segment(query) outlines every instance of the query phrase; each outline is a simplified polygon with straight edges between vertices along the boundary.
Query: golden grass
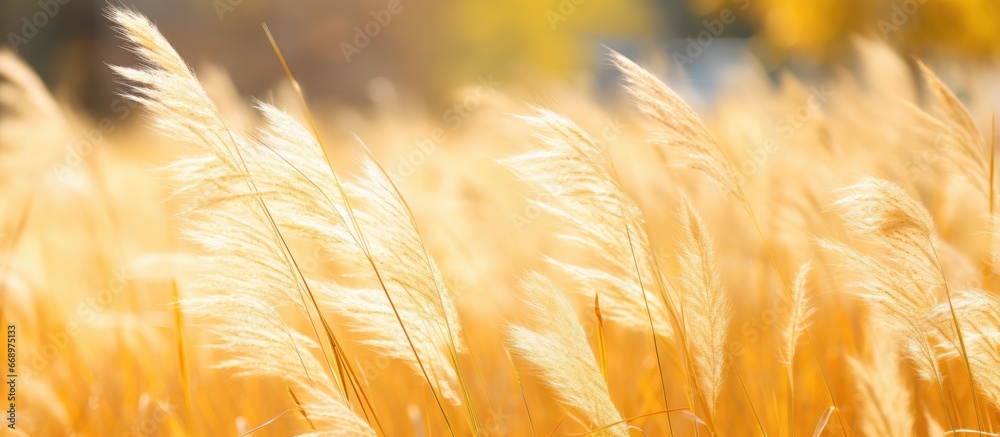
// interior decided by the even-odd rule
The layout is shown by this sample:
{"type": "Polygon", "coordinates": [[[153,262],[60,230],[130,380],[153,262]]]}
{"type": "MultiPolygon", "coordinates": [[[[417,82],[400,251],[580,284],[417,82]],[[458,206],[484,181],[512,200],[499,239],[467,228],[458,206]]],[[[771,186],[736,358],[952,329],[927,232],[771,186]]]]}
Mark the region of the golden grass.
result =
{"type": "Polygon", "coordinates": [[[787,76],[775,87],[766,78],[746,76],[702,116],[655,75],[616,52],[610,56],[623,75],[631,106],[609,109],[573,94],[565,115],[497,93],[402,179],[396,171],[433,122],[419,115],[371,120],[349,113],[313,114],[269,31],[277,63],[291,81],[289,104],[256,102],[233,123],[225,108],[247,108],[246,101],[217,101],[153,25],[136,12],[111,8],[109,16],[139,60],[135,67],[112,67],[124,82],[122,92],[164,137],[138,130],[110,135],[75,160],[63,148],[88,121],[61,107],[17,57],[0,52],[4,110],[0,136],[0,287],[3,316],[18,327],[18,425],[25,435],[322,435],[354,436],[627,435],[995,435],[1000,403],[1000,303],[996,279],[1000,223],[994,212],[994,137],[979,130],[990,114],[971,110],[922,62],[911,69],[876,43],[857,41],[861,77],[834,74],[821,88],[830,92],[817,108],[815,91],[787,76]],[[806,111],[793,125],[774,124],[806,111]]]}

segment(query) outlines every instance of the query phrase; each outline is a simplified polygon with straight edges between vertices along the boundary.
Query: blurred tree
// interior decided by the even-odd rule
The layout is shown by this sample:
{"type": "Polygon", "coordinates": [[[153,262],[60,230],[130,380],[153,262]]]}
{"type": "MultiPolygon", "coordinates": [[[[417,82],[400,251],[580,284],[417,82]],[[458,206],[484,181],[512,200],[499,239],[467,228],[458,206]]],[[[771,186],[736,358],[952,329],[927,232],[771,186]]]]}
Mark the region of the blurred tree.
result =
{"type": "Polygon", "coordinates": [[[689,0],[692,10],[702,16],[710,16],[731,3],[750,2],[743,15],[758,29],[751,45],[766,64],[772,67],[787,59],[795,59],[826,63],[839,60],[845,52],[851,35],[858,33],[880,37],[909,53],[921,56],[961,57],[973,61],[992,61],[1000,51],[1000,32],[995,31],[1000,21],[1000,2],[993,0],[689,0]]]}
{"type": "MultiPolygon", "coordinates": [[[[313,101],[362,106],[370,101],[370,84],[394,84],[396,89],[423,102],[447,104],[452,90],[492,74],[496,80],[546,85],[545,77],[558,80],[594,71],[604,53],[601,45],[656,44],[666,38],[685,43],[708,29],[717,37],[746,38],[752,50],[771,69],[792,61],[820,67],[840,61],[849,48],[850,34],[858,32],[884,38],[909,53],[927,57],[962,58],[975,61],[993,60],[1000,48],[1000,0],[505,0],[356,0],[333,2],[318,0],[275,1],[217,0],[128,0],[123,3],[149,16],[195,67],[211,61],[227,69],[240,92],[267,98],[267,91],[284,80],[259,25],[268,22],[296,74],[313,101]],[[720,29],[706,28],[728,10],[737,13],[737,18],[720,29]]],[[[108,111],[114,86],[105,63],[126,63],[131,56],[123,52],[99,13],[105,2],[97,0],[0,0],[0,21],[7,46],[15,46],[53,87],[73,91],[64,95],[99,113],[108,111]],[[58,6],[31,37],[24,36],[26,23],[58,6]]]]}
{"type": "Polygon", "coordinates": [[[435,90],[444,90],[451,84],[471,81],[484,74],[504,75],[513,69],[529,68],[529,71],[560,77],[580,71],[590,71],[593,67],[593,55],[602,56],[599,43],[612,39],[639,39],[652,34],[657,21],[644,0],[511,0],[503,2],[484,0],[447,0],[439,2],[427,10],[425,26],[436,29],[426,37],[412,40],[417,47],[409,64],[422,66],[428,76],[421,79],[435,90]]]}

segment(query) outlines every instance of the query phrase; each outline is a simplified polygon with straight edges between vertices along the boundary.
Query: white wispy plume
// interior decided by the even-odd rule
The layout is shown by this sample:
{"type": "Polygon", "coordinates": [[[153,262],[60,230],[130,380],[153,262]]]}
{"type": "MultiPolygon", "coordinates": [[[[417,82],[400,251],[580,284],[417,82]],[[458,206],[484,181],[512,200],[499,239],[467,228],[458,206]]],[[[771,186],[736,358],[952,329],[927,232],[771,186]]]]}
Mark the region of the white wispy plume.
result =
{"type": "Polygon", "coordinates": [[[934,146],[943,150],[944,162],[952,172],[963,177],[984,196],[988,196],[990,192],[990,149],[968,111],[962,103],[934,72],[923,63],[918,61],[918,65],[926,85],[937,99],[932,115],[921,111],[917,113],[924,129],[931,130],[934,146]]]}
{"type": "Polygon", "coordinates": [[[239,375],[249,377],[269,377],[283,380],[299,389],[299,396],[303,399],[302,408],[307,421],[317,432],[301,435],[350,436],[376,436],[369,424],[347,407],[339,393],[330,389],[335,384],[314,356],[322,350],[315,341],[288,327],[276,310],[258,299],[235,294],[223,297],[216,295],[199,298],[191,298],[184,302],[185,312],[205,318],[226,314],[228,323],[213,324],[213,331],[226,341],[215,346],[230,357],[220,363],[217,367],[232,369],[239,375]]]}
{"type": "Polygon", "coordinates": [[[139,14],[119,8],[110,8],[108,14],[144,65],[136,68],[113,67],[131,86],[127,97],[140,103],[152,113],[155,125],[172,137],[190,147],[197,156],[177,163],[172,167],[183,180],[177,194],[194,202],[200,214],[188,222],[187,237],[202,246],[206,254],[198,280],[192,284],[197,297],[184,303],[184,308],[193,314],[217,318],[210,328],[220,335],[217,346],[231,357],[220,365],[239,369],[244,374],[281,378],[305,394],[301,412],[311,423],[325,425],[325,435],[352,436],[374,436],[372,428],[352,411],[339,387],[346,382],[337,380],[338,372],[321,342],[329,338],[320,334],[315,317],[322,317],[314,301],[305,297],[311,294],[252,176],[263,151],[227,127],[197,80],[179,56],[151,23],[139,14]],[[274,308],[294,307],[299,315],[309,319],[315,340],[289,329],[274,308]]]}
{"type": "MultiPolygon", "coordinates": [[[[171,167],[182,180],[190,181],[179,190],[197,201],[193,206],[201,209],[223,201],[257,197],[266,203],[265,219],[289,236],[316,242],[345,264],[366,269],[383,282],[385,289],[350,288],[316,281],[308,282],[321,296],[320,309],[349,315],[376,336],[369,344],[390,356],[403,360],[423,374],[434,375],[435,388],[453,403],[461,403],[456,391],[456,354],[463,352],[456,310],[433,261],[427,254],[402,200],[372,162],[367,162],[364,180],[356,185],[344,185],[328,165],[321,146],[315,136],[290,115],[264,103],[257,103],[264,121],[256,134],[248,137],[234,134],[223,126],[214,109],[188,114],[202,122],[179,122],[175,117],[159,124],[171,132],[188,125],[192,128],[181,139],[196,146],[208,146],[210,154],[178,162],[171,167]],[[366,303],[353,309],[365,308],[389,318],[365,318],[362,313],[347,311],[349,302],[366,303]],[[349,197],[356,197],[362,206],[354,209],[349,203],[349,197]]],[[[130,80],[166,86],[167,81],[158,74],[140,74],[130,69],[118,69],[130,80]]],[[[174,111],[212,103],[201,93],[193,98],[177,99],[174,111]]],[[[232,233],[224,226],[217,226],[214,233],[206,232],[203,238],[224,238],[232,233]]],[[[152,95],[140,94],[143,102],[153,102],[155,109],[170,110],[152,95]]],[[[241,241],[244,251],[257,251],[260,238],[241,241]]],[[[176,87],[198,85],[194,77],[175,79],[176,87]]],[[[244,259],[231,259],[228,264],[239,264],[244,259]]]]}
{"type": "Polygon", "coordinates": [[[329,308],[350,319],[357,330],[371,334],[365,342],[385,354],[408,363],[420,375],[426,370],[437,391],[453,404],[460,404],[458,355],[466,352],[457,311],[452,296],[445,286],[441,273],[425,247],[408,208],[390,181],[373,160],[362,158],[362,176],[355,182],[345,184],[345,191],[355,202],[354,215],[358,225],[359,241],[364,244],[377,272],[377,288],[353,289],[343,286],[329,286],[321,289],[329,308]]]}
{"type": "Polygon", "coordinates": [[[534,271],[522,280],[519,287],[523,298],[529,309],[530,322],[527,326],[513,325],[507,331],[507,341],[513,351],[526,360],[537,370],[558,400],[570,414],[590,430],[602,429],[591,435],[610,436],[628,436],[627,426],[612,401],[605,381],[594,354],[589,345],[586,334],[570,302],[547,278],[534,271]]]}
{"type": "Polygon", "coordinates": [[[534,201],[539,208],[570,224],[573,232],[561,236],[598,257],[594,267],[585,267],[554,260],[554,264],[572,275],[582,286],[573,290],[589,301],[599,292],[602,314],[609,320],[639,330],[650,330],[649,318],[659,336],[668,337],[673,333],[664,284],[657,268],[645,228],[642,214],[635,202],[625,194],[615,178],[602,165],[606,160],[593,138],[570,120],[547,110],[538,110],[537,115],[521,117],[534,129],[541,148],[507,158],[501,161],[520,178],[549,193],[552,199],[534,201]]]}
{"type": "Polygon", "coordinates": [[[887,254],[883,261],[841,243],[823,240],[820,244],[844,257],[848,267],[859,276],[860,282],[856,284],[862,298],[880,308],[876,316],[905,339],[904,346],[908,354],[915,362],[921,376],[926,379],[940,381],[941,377],[937,355],[929,341],[928,334],[933,327],[927,318],[938,301],[937,293],[945,286],[933,247],[933,222],[928,212],[918,203],[908,196],[902,188],[888,181],[867,177],[856,184],[841,190],[845,194],[835,203],[849,229],[856,235],[877,243],[887,254]]]}
{"type": "Polygon", "coordinates": [[[812,268],[810,262],[806,262],[800,268],[793,283],[791,301],[791,312],[787,323],[782,331],[783,339],[783,347],[781,351],[781,360],[791,367],[799,340],[805,331],[815,310],[806,293],[806,282],[812,268]]]}
{"type": "Polygon", "coordinates": [[[708,130],[700,118],[687,103],[655,76],[619,53],[611,52],[612,60],[628,81],[628,91],[636,99],[639,109],[657,123],[659,136],[655,140],[658,145],[677,153],[669,154],[677,166],[696,169],[703,172],[742,202],[746,201],[737,179],[718,141],[708,130]]]}
{"type": "Polygon", "coordinates": [[[681,276],[685,319],[687,326],[687,336],[695,366],[695,372],[700,390],[706,401],[710,415],[715,416],[716,400],[723,384],[726,358],[725,353],[726,337],[732,309],[716,265],[714,244],[702,220],[686,195],[682,194],[680,220],[683,235],[678,256],[681,276]]]}
{"type": "Polygon", "coordinates": [[[340,264],[354,272],[368,272],[369,285],[347,286],[342,283],[313,282],[323,309],[344,316],[356,331],[368,334],[364,342],[379,352],[407,363],[415,372],[431,381],[434,390],[453,404],[460,404],[458,356],[466,351],[453,298],[446,288],[439,269],[424,245],[411,213],[397,190],[370,156],[360,158],[363,173],[355,183],[343,181],[335,174],[314,135],[290,115],[267,104],[258,103],[265,122],[256,139],[267,148],[264,159],[270,154],[278,157],[283,165],[275,166],[273,156],[262,164],[262,170],[271,174],[258,184],[275,211],[282,228],[301,238],[317,242],[340,264]],[[272,197],[267,195],[268,188],[281,195],[272,197]]]}

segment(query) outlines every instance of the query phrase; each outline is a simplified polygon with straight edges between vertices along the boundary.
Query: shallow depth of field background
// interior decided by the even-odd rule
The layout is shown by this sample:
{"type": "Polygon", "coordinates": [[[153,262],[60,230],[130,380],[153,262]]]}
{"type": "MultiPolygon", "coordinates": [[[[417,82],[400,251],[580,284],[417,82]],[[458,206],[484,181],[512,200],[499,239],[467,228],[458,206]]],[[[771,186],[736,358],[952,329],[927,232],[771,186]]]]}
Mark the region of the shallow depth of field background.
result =
{"type": "MultiPolygon", "coordinates": [[[[401,0],[385,26],[370,23],[390,5],[381,1],[299,1],[289,4],[271,1],[205,0],[164,3],[155,1],[126,3],[152,19],[194,68],[213,67],[229,71],[234,87],[241,95],[264,96],[283,79],[270,58],[260,23],[267,23],[276,34],[308,95],[320,106],[351,106],[364,111],[379,103],[381,84],[389,83],[405,102],[420,106],[448,104],[456,90],[490,73],[505,83],[528,87],[543,95],[552,82],[573,85],[575,89],[602,90],[610,86],[604,46],[648,59],[665,73],[677,69],[670,60],[676,55],[693,61],[685,66],[696,83],[715,81],[732,69],[719,68],[749,56],[770,74],[787,69],[812,76],[827,74],[850,59],[850,40],[855,34],[884,39],[896,48],[928,60],[940,60],[948,65],[982,65],[997,56],[997,4],[987,0],[816,1],[753,0],[625,1],[590,0],[489,2],[440,0],[427,2],[401,0]],[[376,37],[357,37],[358,28],[376,37]],[[700,41],[693,50],[688,39],[700,41]]],[[[21,18],[31,18],[44,9],[33,1],[5,1],[0,7],[0,20],[8,45],[14,45],[55,91],[95,114],[106,112],[115,88],[105,64],[129,60],[101,15],[101,2],[70,0],[23,45],[6,34],[29,32],[21,18]]]]}
{"type": "MultiPolygon", "coordinates": [[[[694,200],[716,240],[719,270],[735,308],[726,346],[747,385],[745,393],[729,369],[713,425],[721,437],[757,433],[749,398],[770,435],[810,435],[830,403],[811,352],[797,359],[794,429],[789,430],[783,371],[776,357],[780,324],[787,316],[778,283],[757,233],[737,204],[701,174],[677,168],[648,141],[655,135],[622,88],[622,78],[608,59],[609,49],[621,52],[664,80],[698,112],[729,153],[786,274],[812,259],[813,339],[853,434],[862,435],[872,413],[851,361],[874,358],[867,309],[850,291],[851,280],[814,238],[841,238],[845,233],[831,205],[838,189],[869,174],[895,181],[929,209],[943,243],[949,279],[993,293],[1000,291],[990,265],[989,208],[969,183],[946,168],[946,154],[904,102],[929,108],[935,104],[917,68],[917,58],[934,70],[968,108],[986,143],[1000,91],[1000,3],[988,0],[556,0],[124,1],[124,5],[150,18],[194,70],[233,129],[254,127],[253,97],[301,117],[302,110],[260,26],[266,22],[301,86],[338,170],[355,174],[359,137],[398,184],[458,306],[482,380],[473,390],[486,435],[578,435],[586,430],[566,418],[530,365],[504,354],[502,328],[524,316],[514,285],[528,269],[553,272],[544,257],[588,263],[594,258],[569,248],[555,236],[567,227],[531,204],[545,197],[496,162],[534,146],[529,130],[516,116],[542,106],[573,119],[607,146],[629,195],[642,207],[653,247],[669,272],[676,270],[677,214],[681,188],[694,200]],[[759,152],[766,139],[778,140],[778,152],[759,152]],[[525,384],[523,399],[512,366],[525,384]],[[530,424],[521,403],[533,406],[530,424]]],[[[162,167],[184,154],[170,140],[151,131],[141,109],[122,100],[108,65],[134,65],[102,12],[103,2],[0,0],[1,50],[14,52],[34,73],[8,53],[0,58],[0,270],[3,288],[2,321],[19,326],[18,361],[25,376],[18,388],[18,435],[239,435],[278,416],[254,435],[288,435],[309,430],[294,414],[280,415],[291,405],[283,383],[263,378],[241,378],[212,367],[224,357],[209,348],[203,320],[176,319],[174,283],[182,296],[197,262],[195,246],[182,238],[177,213],[191,206],[171,197],[162,167]],[[183,337],[192,404],[186,407],[177,338],[183,337]]],[[[444,432],[425,385],[406,366],[354,346],[355,355],[390,435],[437,436],[444,432]]],[[[625,418],[664,409],[650,340],[619,326],[608,326],[609,392],[625,418]]],[[[909,389],[914,435],[925,435],[946,417],[934,387],[913,375],[903,360],[898,373],[909,389]]],[[[948,395],[964,428],[977,426],[961,364],[944,365],[957,379],[948,395]]],[[[332,256],[304,243],[296,249],[313,275],[329,277],[338,272],[332,256]]],[[[663,373],[672,406],[685,403],[684,376],[671,364],[663,373]]],[[[574,299],[592,346],[597,344],[593,300],[574,299]]],[[[632,423],[649,435],[666,435],[668,424],[661,414],[632,423]]],[[[708,435],[688,419],[672,416],[675,435],[708,435]]],[[[1000,431],[1000,413],[989,405],[990,426],[1000,431]]],[[[551,274],[569,296],[573,279],[551,274]]],[[[823,432],[843,436],[840,421],[835,418],[823,432]]]]}

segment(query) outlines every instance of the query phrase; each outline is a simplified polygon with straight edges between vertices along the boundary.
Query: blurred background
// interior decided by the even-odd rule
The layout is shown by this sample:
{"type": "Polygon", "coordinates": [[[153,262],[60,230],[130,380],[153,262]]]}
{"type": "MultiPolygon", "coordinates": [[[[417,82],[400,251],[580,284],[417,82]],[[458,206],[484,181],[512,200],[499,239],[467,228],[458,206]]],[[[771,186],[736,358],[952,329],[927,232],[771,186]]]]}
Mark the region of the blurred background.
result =
{"type": "MultiPolygon", "coordinates": [[[[684,71],[697,88],[711,96],[720,67],[733,62],[756,62],[773,75],[786,69],[805,77],[827,74],[830,66],[849,63],[853,34],[884,39],[901,52],[954,66],[994,62],[1000,46],[1000,1],[983,0],[515,0],[500,2],[481,0],[354,0],[350,1],[188,0],[177,1],[123,0],[125,4],[150,17],[197,71],[218,67],[229,73],[237,93],[267,98],[266,93],[284,79],[261,28],[261,22],[269,25],[313,104],[370,108],[388,94],[431,109],[448,103],[455,90],[489,77],[540,92],[555,83],[589,87],[598,95],[615,81],[605,59],[609,47],[639,58],[664,75],[684,71]]],[[[128,64],[131,57],[122,50],[102,14],[102,0],[4,0],[0,2],[0,23],[6,44],[27,60],[63,101],[71,102],[101,118],[108,110],[115,86],[105,63],[128,64]]]]}

